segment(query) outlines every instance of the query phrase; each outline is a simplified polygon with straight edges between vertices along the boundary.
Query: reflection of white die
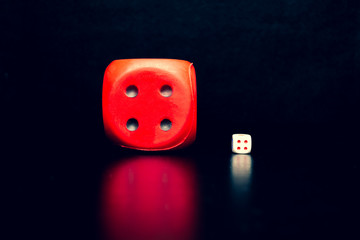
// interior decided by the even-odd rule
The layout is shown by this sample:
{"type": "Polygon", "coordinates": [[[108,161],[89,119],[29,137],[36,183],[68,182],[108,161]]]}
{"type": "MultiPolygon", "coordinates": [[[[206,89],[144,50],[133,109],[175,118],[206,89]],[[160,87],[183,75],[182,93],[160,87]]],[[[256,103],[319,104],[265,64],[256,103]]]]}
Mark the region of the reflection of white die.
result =
{"type": "Polygon", "coordinates": [[[232,137],[232,151],[235,153],[242,153],[244,154],[249,153],[251,152],[252,144],[252,140],[251,135],[247,134],[233,134],[232,137]]]}

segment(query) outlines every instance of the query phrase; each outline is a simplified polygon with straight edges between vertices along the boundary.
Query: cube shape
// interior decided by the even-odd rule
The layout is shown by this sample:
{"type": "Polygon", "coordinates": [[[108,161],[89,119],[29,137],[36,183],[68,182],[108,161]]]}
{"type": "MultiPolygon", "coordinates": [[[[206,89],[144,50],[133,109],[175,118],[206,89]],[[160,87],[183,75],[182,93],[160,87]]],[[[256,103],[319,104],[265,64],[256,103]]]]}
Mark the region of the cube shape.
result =
{"type": "Polygon", "coordinates": [[[187,61],[171,59],[126,59],[113,61],[107,68],[104,76],[102,98],[103,117],[105,133],[117,144],[128,148],[151,151],[172,149],[184,147],[192,143],[195,139],[196,134],[197,114],[196,79],[195,70],[193,64],[187,61]]]}
{"type": "Polygon", "coordinates": [[[235,153],[246,154],[251,152],[252,144],[252,140],[251,135],[247,134],[233,134],[232,137],[232,151],[235,153]]]}

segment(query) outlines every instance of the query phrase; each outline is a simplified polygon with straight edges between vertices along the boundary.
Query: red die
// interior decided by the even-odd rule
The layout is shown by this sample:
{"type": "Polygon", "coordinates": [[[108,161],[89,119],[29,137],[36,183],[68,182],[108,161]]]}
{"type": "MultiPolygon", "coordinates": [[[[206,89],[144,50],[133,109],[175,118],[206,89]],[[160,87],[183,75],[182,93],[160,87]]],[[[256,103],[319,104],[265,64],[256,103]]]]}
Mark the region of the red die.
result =
{"type": "Polygon", "coordinates": [[[196,132],[197,116],[196,79],[195,70],[192,63],[183,60],[167,59],[127,59],[113,61],[107,68],[104,76],[102,101],[104,126],[106,134],[116,143],[124,147],[148,151],[165,150],[184,147],[190,144],[195,140],[196,132]]]}

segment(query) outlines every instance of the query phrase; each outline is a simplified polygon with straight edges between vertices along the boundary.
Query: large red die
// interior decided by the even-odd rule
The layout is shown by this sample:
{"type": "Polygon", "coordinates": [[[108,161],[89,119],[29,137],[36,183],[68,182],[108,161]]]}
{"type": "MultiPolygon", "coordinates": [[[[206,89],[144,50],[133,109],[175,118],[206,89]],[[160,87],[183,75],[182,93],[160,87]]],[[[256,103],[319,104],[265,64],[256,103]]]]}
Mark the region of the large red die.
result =
{"type": "Polygon", "coordinates": [[[192,143],[195,139],[196,133],[197,115],[196,80],[195,70],[192,63],[183,60],[167,59],[125,59],[113,61],[107,68],[104,76],[102,101],[104,126],[107,136],[112,139],[115,143],[124,147],[148,151],[165,150],[184,147],[192,143]]]}

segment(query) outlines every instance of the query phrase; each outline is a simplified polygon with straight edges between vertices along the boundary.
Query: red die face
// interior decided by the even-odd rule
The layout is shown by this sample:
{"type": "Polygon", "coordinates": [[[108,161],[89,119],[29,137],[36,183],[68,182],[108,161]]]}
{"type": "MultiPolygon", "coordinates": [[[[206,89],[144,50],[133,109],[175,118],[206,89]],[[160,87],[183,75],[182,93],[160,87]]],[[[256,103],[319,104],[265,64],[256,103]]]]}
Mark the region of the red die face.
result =
{"type": "Polygon", "coordinates": [[[195,140],[197,119],[196,114],[197,110],[196,101],[196,84],[195,69],[191,63],[183,60],[165,59],[128,59],[124,60],[115,60],[106,68],[103,84],[103,92],[102,101],[104,126],[106,134],[117,144],[126,147],[141,150],[156,151],[184,147],[190,144],[195,140]]]}

